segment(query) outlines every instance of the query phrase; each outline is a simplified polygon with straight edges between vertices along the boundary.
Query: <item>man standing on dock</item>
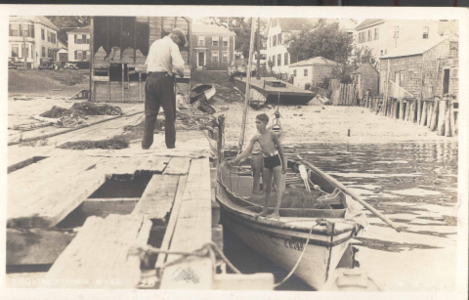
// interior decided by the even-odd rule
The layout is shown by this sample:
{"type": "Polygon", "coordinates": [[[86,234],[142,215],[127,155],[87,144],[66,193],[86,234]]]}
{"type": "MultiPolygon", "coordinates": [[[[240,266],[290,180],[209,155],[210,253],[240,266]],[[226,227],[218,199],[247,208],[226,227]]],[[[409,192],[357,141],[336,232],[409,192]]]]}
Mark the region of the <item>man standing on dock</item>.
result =
{"type": "Polygon", "coordinates": [[[175,82],[175,72],[182,78],[184,75],[184,61],[181,55],[179,48],[184,46],[187,42],[184,32],[178,28],[174,28],[169,35],[154,42],[150,47],[146,62],[148,75],[146,80],[145,93],[145,119],[144,136],[142,142],[142,149],[149,149],[153,142],[154,128],[160,107],[162,106],[165,114],[165,142],[168,149],[175,148],[176,132],[175,124],[176,118],[176,106],[174,86],[175,82]]]}

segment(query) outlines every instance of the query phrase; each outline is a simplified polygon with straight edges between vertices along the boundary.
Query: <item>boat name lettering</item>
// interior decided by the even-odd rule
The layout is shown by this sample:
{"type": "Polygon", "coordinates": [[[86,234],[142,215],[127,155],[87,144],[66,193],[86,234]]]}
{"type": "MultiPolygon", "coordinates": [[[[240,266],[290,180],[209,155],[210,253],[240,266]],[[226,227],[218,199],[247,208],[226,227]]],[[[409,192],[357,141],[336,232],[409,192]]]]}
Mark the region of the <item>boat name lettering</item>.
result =
{"type": "Polygon", "coordinates": [[[296,250],[301,251],[303,251],[304,247],[304,243],[303,242],[295,241],[294,239],[293,241],[291,237],[286,237],[288,238],[284,240],[284,243],[285,247],[296,250]]]}

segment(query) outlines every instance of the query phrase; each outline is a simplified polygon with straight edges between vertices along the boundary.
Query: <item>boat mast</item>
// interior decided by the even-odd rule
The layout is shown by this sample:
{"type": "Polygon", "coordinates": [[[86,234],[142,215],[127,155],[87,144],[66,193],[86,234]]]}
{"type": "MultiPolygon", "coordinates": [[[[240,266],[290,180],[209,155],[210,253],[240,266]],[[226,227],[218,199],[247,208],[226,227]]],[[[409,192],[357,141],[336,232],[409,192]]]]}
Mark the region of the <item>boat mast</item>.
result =
{"type": "Polygon", "coordinates": [[[239,141],[238,146],[239,144],[239,153],[241,153],[243,149],[246,122],[247,109],[249,102],[251,80],[252,60],[254,45],[254,37],[255,29],[254,18],[251,18],[251,30],[250,45],[248,61],[247,77],[246,79],[245,100],[244,105],[243,116],[241,126],[241,132],[239,141]]]}
{"type": "Polygon", "coordinates": [[[260,55],[261,47],[260,28],[260,17],[258,17],[257,24],[257,41],[256,45],[257,51],[257,62],[256,67],[257,65],[256,71],[256,77],[259,81],[260,79],[260,55]]]}

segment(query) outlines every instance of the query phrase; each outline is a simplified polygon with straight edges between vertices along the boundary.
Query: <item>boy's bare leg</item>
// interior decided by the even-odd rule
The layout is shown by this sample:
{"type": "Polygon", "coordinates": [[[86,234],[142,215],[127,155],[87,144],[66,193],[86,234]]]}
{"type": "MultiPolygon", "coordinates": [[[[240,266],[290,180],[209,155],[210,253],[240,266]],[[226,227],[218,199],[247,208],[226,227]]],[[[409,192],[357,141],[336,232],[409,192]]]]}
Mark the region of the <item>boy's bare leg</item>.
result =
{"type": "Polygon", "coordinates": [[[272,170],[275,184],[276,194],[276,202],[274,211],[272,214],[267,216],[268,217],[279,219],[279,210],[284,191],[285,190],[283,176],[282,172],[282,168],[281,166],[277,166],[272,170]]]}
{"type": "Polygon", "coordinates": [[[253,181],[253,186],[252,193],[255,194],[259,194],[260,192],[260,180],[262,167],[262,163],[263,157],[260,155],[253,155],[252,158],[253,181]]]}
{"type": "Polygon", "coordinates": [[[272,183],[272,170],[268,169],[269,168],[264,168],[262,173],[265,189],[265,202],[263,210],[258,216],[267,216],[271,197],[272,183]]]}

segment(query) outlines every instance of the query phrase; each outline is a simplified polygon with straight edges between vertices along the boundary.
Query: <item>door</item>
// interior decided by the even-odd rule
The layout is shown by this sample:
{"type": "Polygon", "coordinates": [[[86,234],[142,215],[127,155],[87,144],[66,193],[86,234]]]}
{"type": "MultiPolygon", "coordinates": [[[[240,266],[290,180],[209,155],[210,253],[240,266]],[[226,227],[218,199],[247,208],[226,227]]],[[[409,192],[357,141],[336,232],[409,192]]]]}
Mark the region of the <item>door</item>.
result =
{"type": "Polygon", "coordinates": [[[450,69],[444,69],[443,89],[443,95],[449,93],[449,85],[450,73],[450,69]]]}
{"type": "Polygon", "coordinates": [[[199,52],[198,55],[198,66],[204,67],[203,66],[205,65],[204,61],[205,63],[205,53],[203,52],[199,52]]]}

